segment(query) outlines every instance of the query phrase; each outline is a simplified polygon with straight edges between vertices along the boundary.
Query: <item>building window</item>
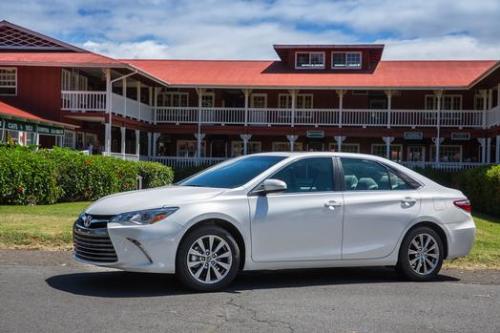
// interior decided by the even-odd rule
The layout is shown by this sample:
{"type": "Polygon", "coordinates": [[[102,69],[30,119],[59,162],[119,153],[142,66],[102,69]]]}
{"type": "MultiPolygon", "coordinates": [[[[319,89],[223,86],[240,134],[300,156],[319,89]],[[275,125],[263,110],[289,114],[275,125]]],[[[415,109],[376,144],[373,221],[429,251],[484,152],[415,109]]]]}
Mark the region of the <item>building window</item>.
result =
{"type": "Polygon", "coordinates": [[[484,110],[484,99],[482,95],[480,94],[475,94],[474,99],[474,110],[484,110]]]}
{"type": "Polygon", "coordinates": [[[332,52],[332,69],[360,69],[362,66],[362,56],[361,52],[332,52]]]}
{"type": "Polygon", "coordinates": [[[164,92],[166,93],[159,94],[158,97],[158,106],[169,107],[186,107],[188,106],[189,94],[184,92],[164,92]]]}
{"type": "Polygon", "coordinates": [[[296,69],[321,69],[325,68],[325,62],[324,60],[325,56],[325,52],[296,52],[296,69]]]}
{"type": "Polygon", "coordinates": [[[215,98],[214,93],[206,93],[201,95],[201,106],[204,107],[214,107],[214,102],[215,98]]]}
{"type": "Polygon", "coordinates": [[[69,148],[75,148],[76,139],[75,136],[75,132],[67,130],[65,130],[64,135],[63,146],[69,148]]]}
{"type": "Polygon", "coordinates": [[[415,146],[408,146],[407,151],[407,161],[414,162],[424,162],[425,160],[425,148],[426,147],[417,145],[415,146]]]}
{"type": "MultiPolygon", "coordinates": [[[[243,141],[232,141],[231,144],[231,156],[234,157],[240,156],[244,154],[244,146],[243,141]]],[[[262,146],[261,142],[255,141],[249,141],[247,144],[247,154],[258,153],[262,151],[262,146]]]]}
{"type": "Polygon", "coordinates": [[[15,68],[0,68],[0,95],[12,96],[17,94],[17,69],[15,68]]]}
{"type": "MultiPolygon", "coordinates": [[[[309,109],[313,108],[313,94],[300,94],[296,95],[296,109],[309,109]]],[[[292,96],[289,94],[279,94],[278,107],[281,108],[290,109],[292,106],[292,96]]]]}
{"type": "MultiPolygon", "coordinates": [[[[398,144],[391,144],[390,147],[390,151],[389,156],[391,160],[396,161],[402,161],[402,145],[398,144]]],[[[372,144],[371,149],[371,153],[374,155],[380,156],[385,158],[387,157],[386,150],[386,144],[372,144]]]]}
{"type": "Polygon", "coordinates": [[[339,152],[339,151],[349,153],[359,153],[360,151],[360,145],[355,143],[343,143],[341,146],[341,150],[338,149],[338,146],[336,142],[333,142],[329,144],[329,150],[339,152]]]}
{"type": "MultiPolygon", "coordinates": [[[[279,152],[286,152],[290,151],[290,143],[285,141],[281,141],[283,142],[272,142],[272,151],[279,152]]],[[[303,143],[299,142],[294,142],[294,151],[303,151],[303,143]]]]}
{"type": "MultiPolygon", "coordinates": [[[[197,155],[197,141],[195,140],[178,140],[177,143],[177,156],[180,157],[196,157],[197,155]]],[[[204,157],[205,155],[205,141],[201,141],[201,152],[200,156],[204,157]]]]}
{"type": "MultiPolygon", "coordinates": [[[[439,155],[440,162],[462,162],[462,146],[458,145],[440,145],[439,155]]],[[[436,148],[434,144],[431,148],[431,160],[435,162],[436,148]]]]}
{"type": "Polygon", "coordinates": [[[251,108],[266,108],[267,106],[267,94],[252,94],[251,97],[251,108]]]}
{"type": "MultiPolygon", "coordinates": [[[[441,100],[441,110],[462,110],[462,95],[442,95],[441,100]]],[[[438,110],[438,103],[437,105],[438,97],[435,95],[425,95],[425,110],[438,110]]]]}

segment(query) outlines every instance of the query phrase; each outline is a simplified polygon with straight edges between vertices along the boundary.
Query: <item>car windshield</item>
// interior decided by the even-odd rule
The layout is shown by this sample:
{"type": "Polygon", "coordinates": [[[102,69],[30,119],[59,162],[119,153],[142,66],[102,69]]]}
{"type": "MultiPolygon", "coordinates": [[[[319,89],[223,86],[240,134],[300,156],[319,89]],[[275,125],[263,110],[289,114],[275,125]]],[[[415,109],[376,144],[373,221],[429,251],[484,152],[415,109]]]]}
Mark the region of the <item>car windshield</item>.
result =
{"type": "Polygon", "coordinates": [[[208,187],[219,188],[236,188],[248,182],[267,169],[286,158],[285,156],[251,156],[226,163],[220,166],[216,166],[206,171],[193,176],[179,183],[179,185],[186,186],[208,187]]]}

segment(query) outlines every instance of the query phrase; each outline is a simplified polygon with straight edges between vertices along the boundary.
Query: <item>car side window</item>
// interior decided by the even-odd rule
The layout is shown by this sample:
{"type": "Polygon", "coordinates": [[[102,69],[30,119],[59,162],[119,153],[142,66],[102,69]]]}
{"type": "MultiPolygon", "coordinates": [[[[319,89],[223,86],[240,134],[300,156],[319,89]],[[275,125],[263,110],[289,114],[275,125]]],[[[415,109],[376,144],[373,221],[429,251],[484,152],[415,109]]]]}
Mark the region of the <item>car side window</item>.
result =
{"type": "Polygon", "coordinates": [[[283,180],[287,185],[286,193],[295,193],[314,192],[333,191],[334,187],[333,178],[333,163],[331,158],[307,158],[292,163],[269,178],[283,180]]]}
{"type": "Polygon", "coordinates": [[[396,190],[407,190],[416,188],[414,186],[410,184],[398,175],[392,171],[389,171],[389,176],[391,185],[391,189],[396,190]]]}
{"type": "Polygon", "coordinates": [[[365,191],[388,190],[392,190],[390,176],[388,170],[383,166],[376,162],[364,159],[350,158],[341,158],[342,165],[344,174],[345,188],[346,191],[365,191]]]}

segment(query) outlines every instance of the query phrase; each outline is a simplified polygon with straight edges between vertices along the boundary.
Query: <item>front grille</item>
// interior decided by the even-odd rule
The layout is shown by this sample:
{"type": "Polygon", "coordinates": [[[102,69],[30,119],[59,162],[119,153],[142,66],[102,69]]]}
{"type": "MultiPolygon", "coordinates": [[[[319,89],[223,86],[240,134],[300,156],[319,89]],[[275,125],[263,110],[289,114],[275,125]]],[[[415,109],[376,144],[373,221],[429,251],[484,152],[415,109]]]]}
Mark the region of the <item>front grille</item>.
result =
{"type": "Polygon", "coordinates": [[[111,263],[117,261],[117,255],[107,231],[107,227],[95,229],[96,228],[86,228],[80,225],[78,220],[74,225],[73,232],[74,252],[76,257],[87,261],[91,261],[99,263],[111,263]]]}

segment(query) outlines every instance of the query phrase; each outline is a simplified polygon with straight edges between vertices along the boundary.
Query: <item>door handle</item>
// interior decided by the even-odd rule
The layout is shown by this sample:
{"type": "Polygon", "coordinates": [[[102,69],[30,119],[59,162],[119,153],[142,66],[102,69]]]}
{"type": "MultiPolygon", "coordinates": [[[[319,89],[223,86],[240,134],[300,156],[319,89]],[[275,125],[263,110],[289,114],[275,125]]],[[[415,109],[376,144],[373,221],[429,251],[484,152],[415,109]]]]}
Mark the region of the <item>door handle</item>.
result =
{"type": "Polygon", "coordinates": [[[342,205],[338,202],[334,200],[329,200],[331,201],[328,201],[323,205],[327,208],[331,210],[335,210],[335,208],[340,206],[342,205]]]}
{"type": "Polygon", "coordinates": [[[417,201],[415,198],[409,197],[405,197],[405,198],[401,200],[401,203],[404,208],[413,206],[417,201]]]}

